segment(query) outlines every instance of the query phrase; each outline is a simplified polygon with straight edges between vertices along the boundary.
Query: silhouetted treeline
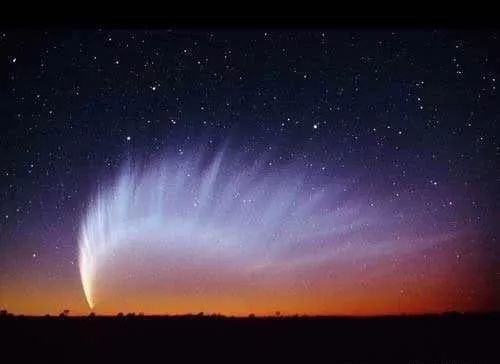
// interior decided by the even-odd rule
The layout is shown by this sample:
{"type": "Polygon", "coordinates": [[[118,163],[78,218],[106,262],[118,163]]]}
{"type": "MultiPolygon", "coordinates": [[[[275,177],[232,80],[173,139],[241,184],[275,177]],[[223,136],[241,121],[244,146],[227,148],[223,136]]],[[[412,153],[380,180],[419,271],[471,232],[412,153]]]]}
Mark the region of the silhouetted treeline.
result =
{"type": "MultiPolygon", "coordinates": [[[[98,315],[94,312],[91,312],[87,315],[74,315],[70,316],[70,310],[64,309],[57,317],[72,318],[97,317],[100,318],[124,318],[139,318],[143,317],[150,318],[218,318],[242,320],[249,319],[298,319],[327,320],[364,320],[368,319],[372,320],[377,319],[417,318],[458,317],[484,317],[495,318],[500,316],[500,312],[470,313],[455,311],[451,311],[435,314],[414,314],[408,315],[404,314],[396,315],[360,316],[336,315],[313,315],[301,314],[283,315],[278,311],[273,315],[256,315],[251,313],[246,316],[229,316],[218,313],[205,314],[205,312],[180,314],[148,314],[132,312],[125,313],[119,312],[115,315],[98,315]]],[[[17,315],[6,310],[0,310],[0,318],[9,317],[19,317],[36,319],[41,317],[50,318],[56,317],[49,314],[42,316],[25,315],[23,314],[17,315]]]]}

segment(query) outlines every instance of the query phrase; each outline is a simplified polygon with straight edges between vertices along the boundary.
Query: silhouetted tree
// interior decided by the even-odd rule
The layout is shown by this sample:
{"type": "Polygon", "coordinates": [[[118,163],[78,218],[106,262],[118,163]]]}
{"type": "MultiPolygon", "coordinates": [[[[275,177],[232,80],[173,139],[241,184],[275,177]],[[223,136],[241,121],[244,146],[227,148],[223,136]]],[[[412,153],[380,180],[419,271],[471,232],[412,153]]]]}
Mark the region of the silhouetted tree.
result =
{"type": "Polygon", "coordinates": [[[63,313],[62,311],[59,316],[61,317],[65,317],[69,315],[70,310],[66,309],[64,311],[63,309],[63,313]]]}
{"type": "Polygon", "coordinates": [[[275,315],[279,317],[281,315],[280,311],[276,311],[275,315]]]}
{"type": "Polygon", "coordinates": [[[252,312],[251,315],[250,313],[248,317],[252,319],[256,317],[255,316],[252,312]]]}
{"type": "Polygon", "coordinates": [[[122,317],[125,315],[121,312],[120,311],[117,315],[117,317],[122,317]]]}
{"type": "Polygon", "coordinates": [[[8,315],[8,311],[6,310],[1,310],[0,313],[0,317],[7,317],[8,315]]]}
{"type": "Polygon", "coordinates": [[[92,318],[96,316],[94,312],[90,312],[89,315],[90,318],[92,318]]]}

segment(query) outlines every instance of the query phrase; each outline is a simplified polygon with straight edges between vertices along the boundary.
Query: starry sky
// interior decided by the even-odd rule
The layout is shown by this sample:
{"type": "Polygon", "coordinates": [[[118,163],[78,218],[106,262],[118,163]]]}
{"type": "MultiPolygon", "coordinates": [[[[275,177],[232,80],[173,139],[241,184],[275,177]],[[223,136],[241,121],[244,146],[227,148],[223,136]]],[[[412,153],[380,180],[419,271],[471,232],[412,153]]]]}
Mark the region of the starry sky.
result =
{"type": "MultiPolygon", "coordinates": [[[[500,101],[497,88],[500,66],[500,35],[495,31],[412,29],[149,29],[91,29],[71,30],[65,29],[0,30],[0,127],[0,306],[12,312],[28,314],[60,313],[65,308],[76,314],[89,313],[79,270],[79,248],[83,229],[96,229],[96,191],[111,189],[128,176],[123,167],[131,162],[142,171],[170,170],[179,190],[170,206],[190,206],[170,214],[190,220],[198,203],[190,201],[220,150],[225,150],[220,172],[205,208],[213,213],[213,224],[208,212],[183,230],[178,251],[152,249],[151,241],[162,240],[169,229],[135,231],[133,246],[111,256],[98,275],[100,298],[93,309],[98,313],[136,312],[155,313],[216,312],[239,315],[256,314],[372,314],[499,310],[498,171],[500,101]],[[234,188],[236,202],[258,201],[250,212],[231,203],[216,189],[234,188]],[[209,230],[224,240],[216,249],[202,238],[209,230]],[[293,190],[297,175],[304,181],[295,197],[276,194],[293,190]],[[321,190],[314,211],[300,208],[321,190]],[[240,174],[247,176],[245,189],[232,178],[240,174]],[[195,181],[175,180],[181,172],[195,181]],[[305,237],[299,242],[286,237],[294,234],[305,237]],[[200,161],[198,169],[190,170],[193,161],[200,161]],[[278,210],[283,202],[293,211],[278,210]],[[262,161],[258,170],[251,169],[255,161],[262,161]],[[249,227],[251,214],[260,216],[249,227]],[[276,235],[270,225],[283,232],[276,235]]],[[[142,195],[165,182],[147,173],[118,196],[142,195]]],[[[143,205],[129,205],[130,209],[160,218],[166,217],[143,205]]],[[[111,213],[105,221],[115,227],[129,224],[111,213]]],[[[113,198],[104,194],[99,203],[112,206],[113,198]]]]}

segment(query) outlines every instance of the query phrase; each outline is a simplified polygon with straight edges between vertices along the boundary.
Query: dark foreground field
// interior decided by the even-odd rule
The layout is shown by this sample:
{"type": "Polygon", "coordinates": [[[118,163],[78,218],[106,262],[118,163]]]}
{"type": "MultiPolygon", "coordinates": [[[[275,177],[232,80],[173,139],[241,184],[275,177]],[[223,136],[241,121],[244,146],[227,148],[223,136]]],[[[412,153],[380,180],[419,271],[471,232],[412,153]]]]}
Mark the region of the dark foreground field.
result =
{"type": "Polygon", "coordinates": [[[293,359],[303,362],[327,362],[348,360],[346,362],[403,362],[410,363],[435,362],[428,359],[437,359],[444,363],[461,363],[500,362],[500,318],[499,314],[477,315],[454,314],[430,316],[367,318],[302,317],[292,318],[236,318],[201,316],[157,317],[153,316],[113,317],[0,317],[0,363],[29,362],[85,362],[89,363],[110,362],[180,362],[195,358],[216,361],[223,359],[236,363],[243,361],[266,362],[274,358],[281,362],[293,359]]]}

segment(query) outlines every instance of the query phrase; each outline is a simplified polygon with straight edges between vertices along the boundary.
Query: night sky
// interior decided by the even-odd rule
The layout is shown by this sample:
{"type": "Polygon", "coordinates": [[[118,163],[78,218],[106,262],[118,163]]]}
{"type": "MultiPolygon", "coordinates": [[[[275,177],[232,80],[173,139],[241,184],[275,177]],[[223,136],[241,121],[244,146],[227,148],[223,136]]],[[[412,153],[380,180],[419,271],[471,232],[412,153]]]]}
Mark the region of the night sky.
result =
{"type": "Polygon", "coordinates": [[[500,40],[498,32],[402,29],[313,29],[296,31],[281,29],[66,30],[0,31],[0,193],[0,308],[23,314],[57,313],[65,309],[84,314],[91,311],[83,289],[80,269],[91,269],[95,313],[137,312],[154,313],[217,312],[228,314],[371,314],[493,310],[499,307],[499,119],[500,40]],[[81,259],[84,240],[89,254],[100,264],[97,269],[81,259]]]}

